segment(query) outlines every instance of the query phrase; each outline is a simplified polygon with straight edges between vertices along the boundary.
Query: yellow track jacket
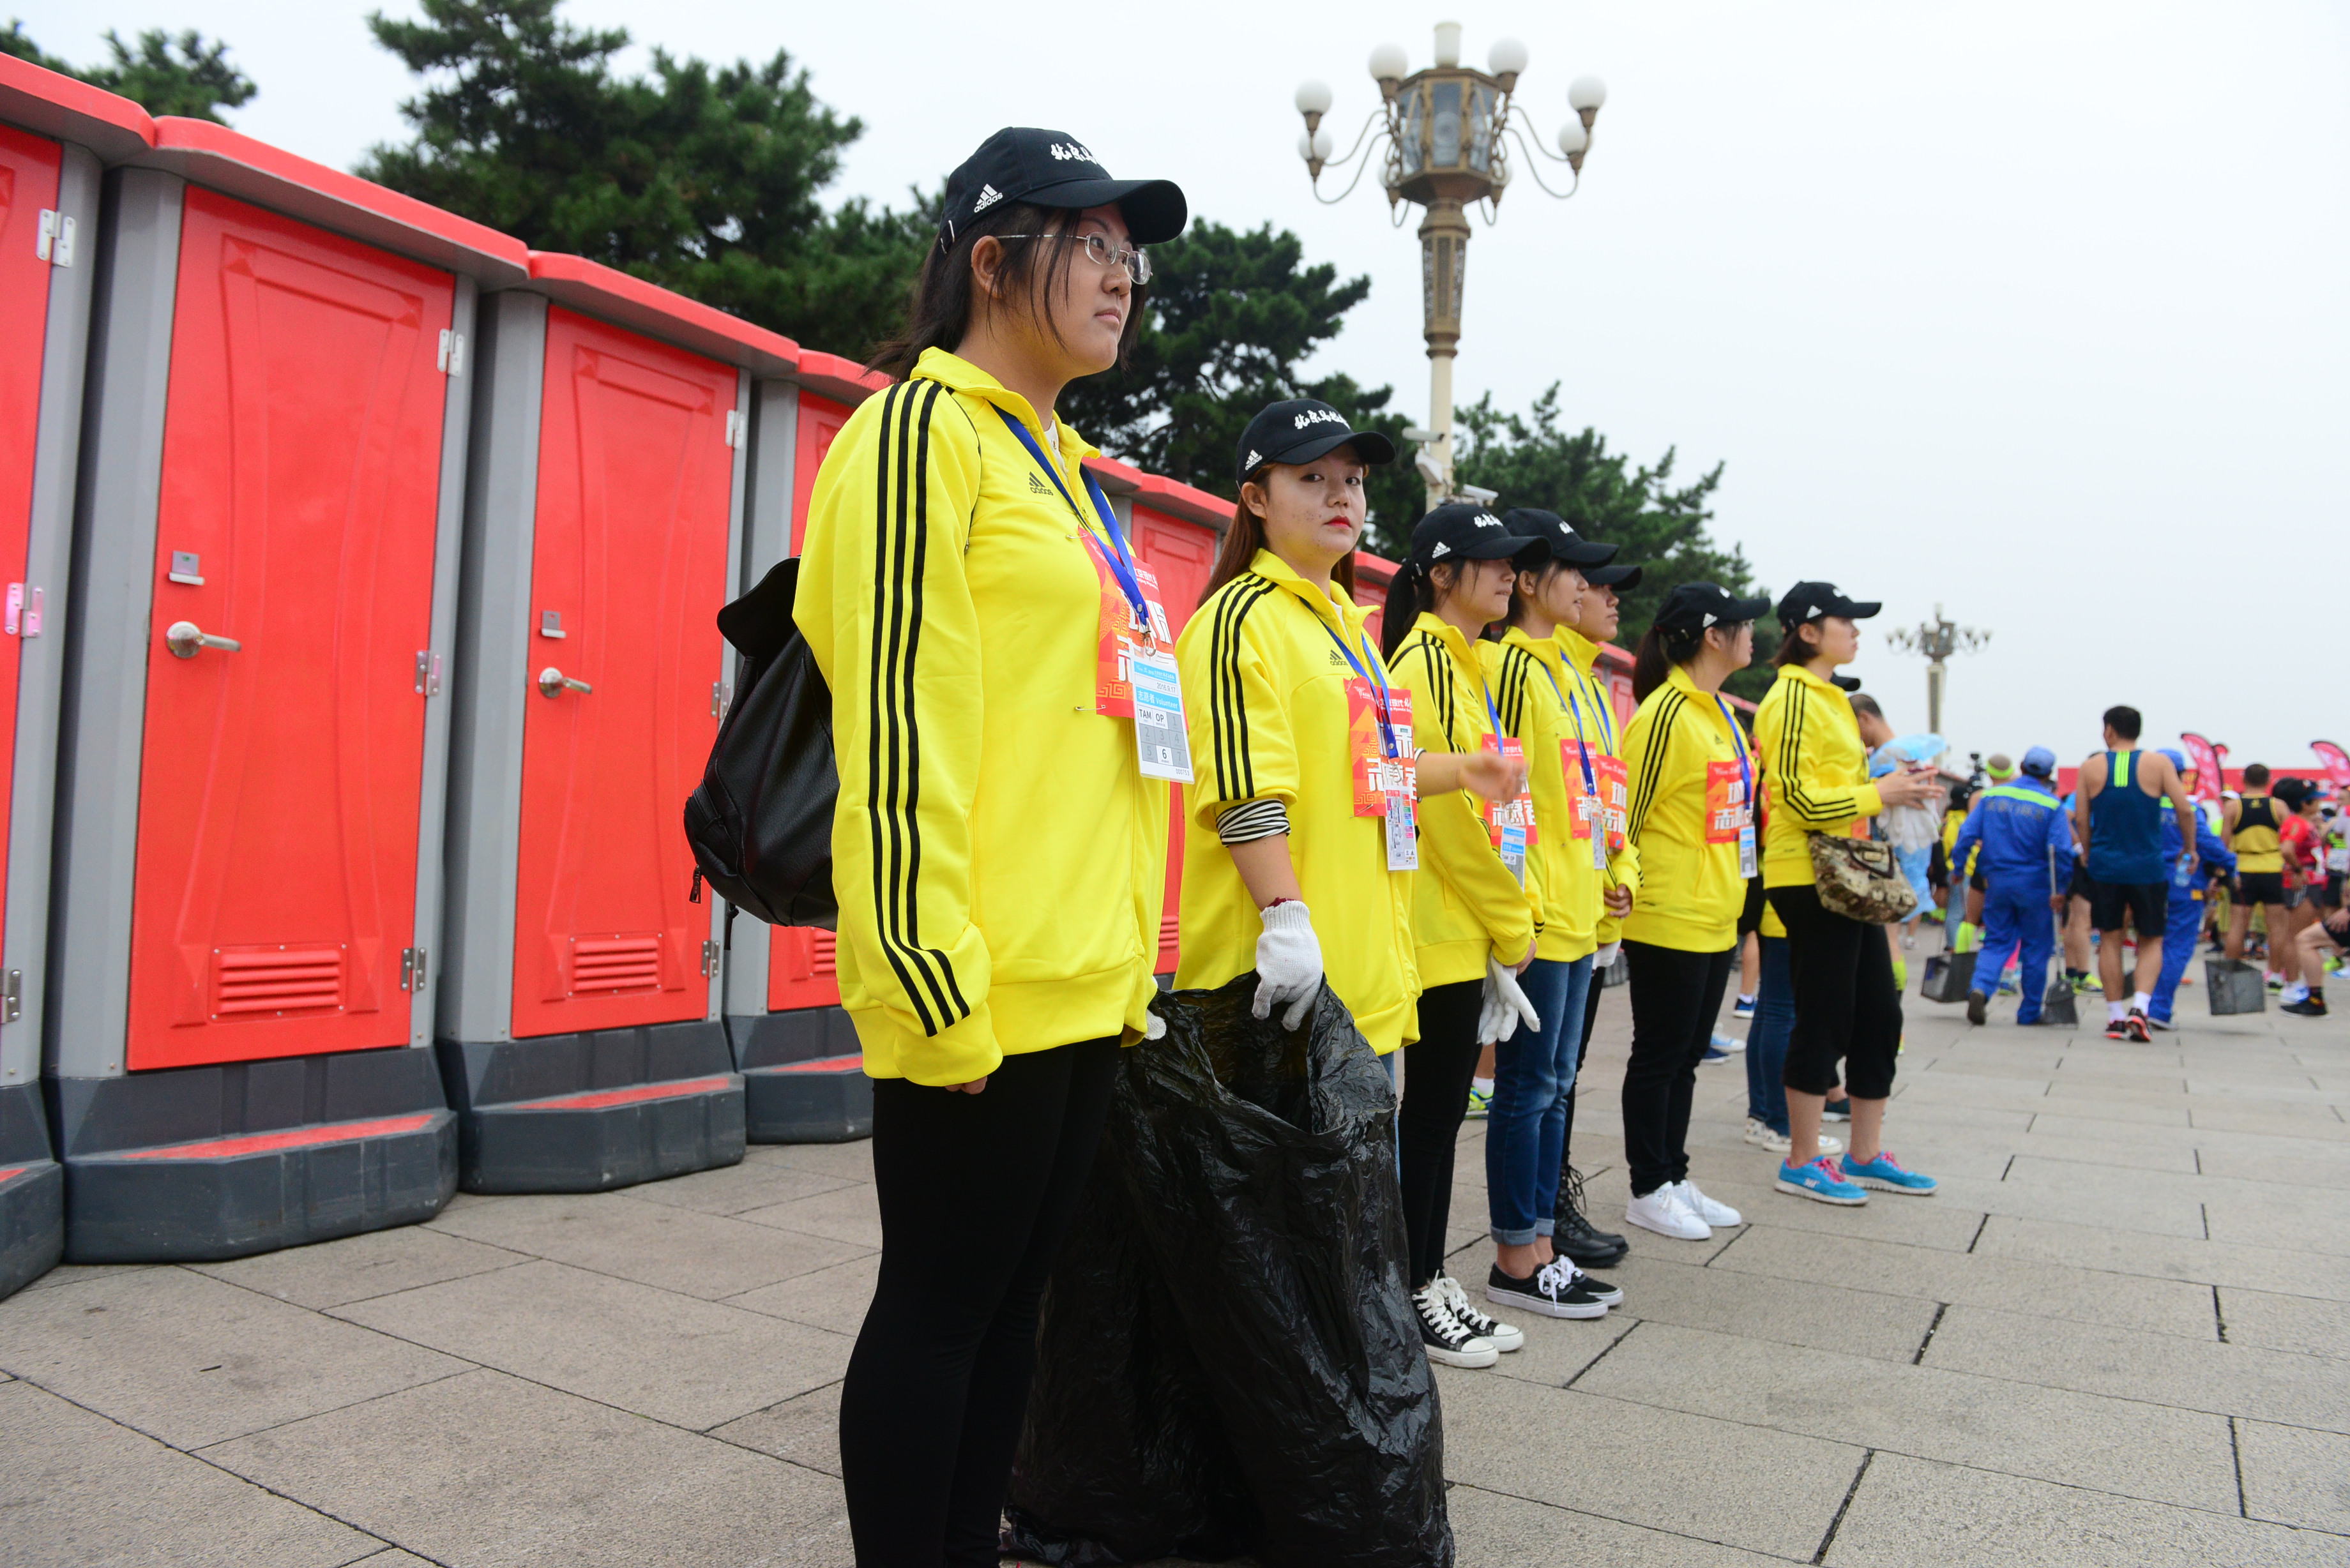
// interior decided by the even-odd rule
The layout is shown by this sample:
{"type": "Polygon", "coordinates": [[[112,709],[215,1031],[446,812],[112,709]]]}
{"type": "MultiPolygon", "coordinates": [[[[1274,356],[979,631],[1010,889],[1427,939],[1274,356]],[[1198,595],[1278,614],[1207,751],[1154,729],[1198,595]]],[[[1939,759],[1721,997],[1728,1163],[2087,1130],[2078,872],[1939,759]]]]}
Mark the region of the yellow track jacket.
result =
{"type": "Polygon", "coordinates": [[[1088,514],[1081,520],[995,410],[1020,420],[1050,459],[1053,449],[1028,403],[959,357],[931,348],[906,381],[864,401],[837,436],[811,496],[795,617],[831,689],[839,786],[833,832],[839,987],[872,1075],[947,1085],[991,1074],[1003,1057],[1110,1035],[1139,1038],[1154,984],[1165,867],[1168,787],[1140,776],[1132,722],[1094,711],[1101,589],[1081,526],[1098,528],[1077,465],[1096,450],[1059,424],[1061,482],[1088,514]]]}
{"type": "Polygon", "coordinates": [[[1758,708],[1755,724],[1756,745],[1767,761],[1769,810],[1762,866],[1765,887],[1808,886],[1815,879],[1806,835],[1814,832],[1847,836],[1858,819],[1877,815],[1882,808],[1880,793],[1868,780],[1867,756],[1847,694],[1799,665],[1780,666],[1775,682],[1758,708]]]}
{"type": "Polygon", "coordinates": [[[1600,875],[1591,861],[1589,838],[1575,839],[1561,742],[1575,737],[1559,644],[1549,639],[1536,641],[1513,625],[1500,642],[1482,641],[1475,645],[1505,733],[1520,740],[1527,761],[1538,836],[1529,854],[1529,884],[1542,890],[1536,957],[1570,962],[1595,950],[1600,875]]]}
{"type": "MultiPolygon", "coordinates": [[[[1247,570],[1208,597],[1177,643],[1196,780],[1187,790],[1178,987],[1214,988],[1253,970],[1262,918],[1215,826],[1221,815],[1248,801],[1279,799],[1289,819],[1289,855],[1322,948],[1327,981],[1377,1054],[1385,1054],[1418,1037],[1415,1002],[1419,991],[1410,922],[1413,873],[1388,871],[1384,817],[1354,815],[1347,683],[1357,677],[1333,637],[1341,638],[1371,679],[1381,676],[1376,644],[1366,640],[1363,610],[1310,585],[1277,556],[1261,549],[1247,570]]],[[[1396,738],[1409,755],[1413,738],[1407,731],[1396,738]]]]}
{"type": "MultiPolygon", "coordinates": [[[[1421,868],[1414,879],[1413,926],[1420,984],[1424,988],[1484,978],[1489,956],[1513,966],[1523,959],[1535,932],[1540,907],[1538,867],[1530,855],[1527,888],[1520,886],[1493,848],[1479,798],[1465,790],[1420,800],[1419,820],[1421,868]]],[[[1428,751],[1474,753],[1492,732],[1481,665],[1462,634],[1431,613],[1422,613],[1399,647],[1389,670],[1392,680],[1411,690],[1416,745],[1428,751]]],[[[1537,834],[1546,836],[1548,829],[1537,814],[1537,834]]]]}
{"type": "MultiPolygon", "coordinates": [[[[1554,634],[1562,651],[1565,669],[1577,683],[1583,741],[1606,756],[1622,757],[1612,694],[1596,671],[1598,645],[1562,626],[1554,634]]],[[[1627,888],[1637,895],[1641,877],[1638,850],[1627,836],[1627,842],[1611,852],[1608,869],[1598,888],[1603,893],[1610,886],[1627,888]]],[[[1604,902],[1595,928],[1595,942],[1600,946],[1619,940],[1624,921],[1606,915],[1604,902]]]]}
{"type": "Polygon", "coordinates": [[[1751,772],[1755,762],[1738,727],[1713,695],[1695,689],[1683,666],[1674,665],[1665,682],[1648,694],[1623,734],[1624,753],[1630,776],[1629,836],[1639,848],[1640,885],[1623,934],[1626,940],[1690,951],[1718,953],[1732,947],[1746,889],[1736,841],[1707,842],[1709,777],[1717,788],[1738,775],[1735,763],[1743,755],[1751,772]]]}

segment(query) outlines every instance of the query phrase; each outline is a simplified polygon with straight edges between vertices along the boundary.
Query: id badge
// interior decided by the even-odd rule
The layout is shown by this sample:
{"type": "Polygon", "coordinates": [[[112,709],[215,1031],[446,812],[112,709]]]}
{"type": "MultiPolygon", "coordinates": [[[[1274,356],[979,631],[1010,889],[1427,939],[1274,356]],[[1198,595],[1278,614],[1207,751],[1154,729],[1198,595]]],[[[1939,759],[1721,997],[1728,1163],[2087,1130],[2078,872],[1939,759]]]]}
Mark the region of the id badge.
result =
{"type": "MultiPolygon", "coordinates": [[[[1600,796],[1586,787],[1586,770],[1587,763],[1584,743],[1574,740],[1561,740],[1562,774],[1568,800],[1570,834],[1574,839],[1605,838],[1604,827],[1595,836],[1595,824],[1604,816],[1600,796]]],[[[1594,768],[1594,784],[1598,781],[1594,768]]]]}
{"type": "MultiPolygon", "coordinates": [[[[1520,839],[1519,862],[1522,866],[1524,849],[1538,843],[1530,778],[1516,799],[1507,802],[1483,802],[1482,805],[1492,842],[1500,850],[1505,834],[1514,828],[1520,839]]],[[[1524,751],[1519,739],[1489,734],[1480,737],[1480,749],[1512,758],[1522,758],[1524,751]]]]}
{"type": "Polygon", "coordinates": [[[1390,872],[1419,870],[1416,815],[1416,760],[1407,758],[1387,763],[1399,780],[1399,786],[1385,794],[1385,826],[1387,866],[1390,872]]]}
{"type": "Polygon", "coordinates": [[[1501,828],[1496,848],[1500,858],[1514,877],[1523,882],[1524,872],[1527,846],[1527,833],[1523,827],[1513,824],[1501,828]]]}
{"type": "Polygon", "coordinates": [[[1128,659],[1134,711],[1134,728],[1140,771],[1145,777],[1188,784],[1194,781],[1178,666],[1171,653],[1162,648],[1129,648],[1128,659]]]}
{"type": "MultiPolygon", "coordinates": [[[[1346,681],[1348,710],[1350,769],[1353,815],[1364,817],[1382,816],[1388,810],[1388,800],[1402,775],[1391,772],[1396,763],[1387,757],[1378,722],[1378,695],[1369,681],[1356,677],[1346,681]]],[[[1388,701],[1389,726],[1407,748],[1412,736],[1409,689],[1389,688],[1388,701]]]]}
{"type": "Polygon", "coordinates": [[[1594,758],[1595,769],[1599,782],[1608,850],[1612,852],[1623,850],[1627,845],[1628,813],[1628,772],[1622,758],[1599,753],[1594,758]]]}
{"type": "Polygon", "coordinates": [[[1149,621],[1139,621],[1088,534],[1087,551],[1096,569],[1099,592],[1097,628],[1097,714],[1127,719],[1137,715],[1131,664],[1135,649],[1155,639],[1160,649],[1172,647],[1154,574],[1139,561],[1134,568],[1144,595],[1149,621]]]}
{"type": "Polygon", "coordinates": [[[1738,847],[1741,878],[1752,878],[1758,872],[1758,864],[1755,829],[1750,821],[1738,829],[1738,847]]]}

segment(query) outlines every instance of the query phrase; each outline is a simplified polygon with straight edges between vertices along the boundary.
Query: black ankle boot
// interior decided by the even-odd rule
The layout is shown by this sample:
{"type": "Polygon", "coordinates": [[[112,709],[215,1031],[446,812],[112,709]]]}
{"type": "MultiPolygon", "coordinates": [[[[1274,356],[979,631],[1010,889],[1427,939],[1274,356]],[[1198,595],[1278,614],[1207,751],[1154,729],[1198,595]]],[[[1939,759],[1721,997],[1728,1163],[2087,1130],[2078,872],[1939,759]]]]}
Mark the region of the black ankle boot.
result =
{"type": "Polygon", "coordinates": [[[1554,1250],[1582,1268],[1606,1268],[1621,1260],[1629,1251],[1626,1237],[1596,1230],[1586,1217],[1582,1173],[1568,1167],[1563,1177],[1555,1211],[1554,1250]]]}

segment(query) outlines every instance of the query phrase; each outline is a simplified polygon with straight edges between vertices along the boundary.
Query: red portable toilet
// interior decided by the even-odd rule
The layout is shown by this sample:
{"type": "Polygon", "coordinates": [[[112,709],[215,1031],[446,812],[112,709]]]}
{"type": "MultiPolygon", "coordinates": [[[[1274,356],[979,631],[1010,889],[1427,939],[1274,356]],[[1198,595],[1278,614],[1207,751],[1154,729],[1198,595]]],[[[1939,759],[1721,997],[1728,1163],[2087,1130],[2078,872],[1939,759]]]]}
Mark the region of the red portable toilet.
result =
{"type": "Polygon", "coordinates": [[[67,1258],[78,1262],[222,1258],[430,1217],[454,1189],[457,1141],[430,1048],[450,713],[442,685],[454,631],[475,290],[526,277],[527,251],[506,236],[205,121],[165,118],[151,147],[110,173],[90,360],[60,749],[47,1073],[67,1189],[67,1258]]]}
{"type": "Polygon", "coordinates": [[[790,372],[797,346],[738,318],[576,256],[533,254],[527,283],[484,300],[476,457],[470,501],[449,857],[452,888],[439,1028],[442,1077],[462,1127],[461,1185],[473,1191],[591,1191],[737,1161],[744,1149],[743,1094],[720,1016],[718,900],[693,901],[694,864],[681,827],[682,804],[701,778],[727,696],[731,665],[713,619],[739,581],[750,379],[790,372]]]}
{"type": "Polygon", "coordinates": [[[146,152],[154,140],[153,122],[138,105],[11,57],[0,57],[0,797],[9,804],[6,828],[0,836],[0,1297],[10,1293],[58,1261],[64,1236],[64,1174],[52,1154],[40,1085],[58,696],[64,663],[59,616],[66,596],[103,164],[146,152]]]}

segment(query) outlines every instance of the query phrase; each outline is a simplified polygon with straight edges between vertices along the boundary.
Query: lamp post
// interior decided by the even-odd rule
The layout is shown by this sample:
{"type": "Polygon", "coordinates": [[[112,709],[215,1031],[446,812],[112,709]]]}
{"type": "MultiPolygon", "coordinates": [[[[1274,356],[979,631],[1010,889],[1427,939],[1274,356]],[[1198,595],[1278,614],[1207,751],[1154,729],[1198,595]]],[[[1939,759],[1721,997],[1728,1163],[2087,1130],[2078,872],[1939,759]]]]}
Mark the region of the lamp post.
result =
{"type": "Polygon", "coordinates": [[[1941,604],[1935,604],[1932,619],[1911,628],[1898,628],[1887,634],[1888,646],[1923,655],[1928,659],[1929,732],[1941,733],[1940,711],[1946,674],[1946,662],[1954,653],[1977,651],[1991,639],[1990,631],[1959,626],[1945,618],[1941,604]]]}
{"type": "Polygon", "coordinates": [[[1409,76],[1406,52],[1397,44],[1380,44],[1370,55],[1369,69],[1383,97],[1345,157],[1334,159],[1335,140],[1321,124],[1335,100],[1328,86],[1317,80],[1301,84],[1294,99],[1306,128],[1297,146],[1319,200],[1331,205],[1350,194],[1382,144],[1381,179],[1397,227],[1404,222],[1406,202],[1420,206],[1424,333],[1430,367],[1429,425],[1405,433],[1421,448],[1417,462],[1432,506],[1454,495],[1452,434],[1452,370],[1460,339],[1470,207],[1482,202],[1490,225],[1513,171],[1505,139],[1515,138],[1538,188],[1557,199],[1574,195],[1597,111],[1606,101],[1606,85],[1594,75],[1575,78],[1566,95],[1575,115],[1557,133],[1558,156],[1550,153],[1513,94],[1529,56],[1524,44],[1508,36],[1492,43],[1485,72],[1461,65],[1461,26],[1447,21],[1435,26],[1434,65],[1409,76]],[[1343,168],[1361,156],[1361,166],[1336,197],[1323,197],[1317,181],[1326,166],[1343,168]],[[1564,192],[1544,183],[1532,155],[1570,166],[1575,180],[1564,192]]]}

